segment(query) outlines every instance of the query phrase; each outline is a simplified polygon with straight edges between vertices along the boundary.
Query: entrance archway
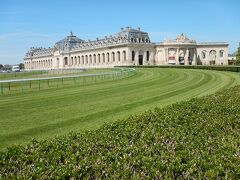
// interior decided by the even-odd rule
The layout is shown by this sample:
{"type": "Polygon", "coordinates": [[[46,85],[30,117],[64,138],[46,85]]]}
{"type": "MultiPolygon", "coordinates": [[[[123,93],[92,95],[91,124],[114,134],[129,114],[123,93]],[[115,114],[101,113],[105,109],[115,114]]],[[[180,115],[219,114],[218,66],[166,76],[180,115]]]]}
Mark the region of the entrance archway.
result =
{"type": "Polygon", "coordinates": [[[139,61],[139,65],[143,65],[143,55],[139,55],[139,59],[138,57],[139,61]]]}

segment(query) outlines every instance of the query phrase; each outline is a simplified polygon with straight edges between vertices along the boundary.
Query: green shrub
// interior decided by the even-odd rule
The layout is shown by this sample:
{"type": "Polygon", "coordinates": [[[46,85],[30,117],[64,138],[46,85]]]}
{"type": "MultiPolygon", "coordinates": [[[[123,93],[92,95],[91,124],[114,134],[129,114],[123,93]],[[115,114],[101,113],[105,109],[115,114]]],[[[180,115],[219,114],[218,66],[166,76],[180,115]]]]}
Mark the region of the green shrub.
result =
{"type": "Polygon", "coordinates": [[[141,115],[129,117],[129,118],[103,127],[95,131],[89,131],[81,134],[73,133],[50,140],[40,141],[34,141],[25,147],[21,146],[14,146],[9,148],[6,152],[2,152],[0,156],[0,178],[12,179],[16,178],[25,179],[46,179],[55,178],[69,179],[71,178],[80,179],[84,178],[89,179],[102,179],[106,178],[113,179],[128,179],[132,178],[139,179],[154,179],[197,178],[199,177],[211,179],[213,178],[240,179],[240,173],[240,87],[236,87],[217,94],[172,105],[165,108],[147,112],[141,115]]]}
{"type": "MultiPolygon", "coordinates": [[[[136,68],[173,68],[190,69],[201,69],[210,70],[225,71],[240,72],[240,66],[219,66],[213,65],[215,66],[198,65],[189,65],[185,66],[181,65],[167,65],[151,66],[147,66],[143,65],[145,66],[131,66],[129,67],[136,68]]],[[[125,66],[128,67],[130,66],[125,66]]]]}

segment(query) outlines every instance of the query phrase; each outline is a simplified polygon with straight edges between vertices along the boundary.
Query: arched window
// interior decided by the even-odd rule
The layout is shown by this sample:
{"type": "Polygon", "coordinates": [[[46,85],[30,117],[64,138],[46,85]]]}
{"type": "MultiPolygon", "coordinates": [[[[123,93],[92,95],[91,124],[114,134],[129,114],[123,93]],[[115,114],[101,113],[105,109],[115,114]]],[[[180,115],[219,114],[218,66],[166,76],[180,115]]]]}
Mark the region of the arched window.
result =
{"type": "Polygon", "coordinates": [[[82,64],[84,64],[84,56],[82,54],[82,64]]]}
{"type": "Polygon", "coordinates": [[[85,55],[85,63],[88,64],[88,57],[89,56],[85,55]]]}
{"type": "Polygon", "coordinates": [[[100,63],[100,54],[98,54],[98,63],[100,63]]]}
{"type": "Polygon", "coordinates": [[[80,64],[80,56],[78,56],[78,64],[80,64]]]}
{"type": "Polygon", "coordinates": [[[68,65],[68,58],[66,56],[64,59],[64,65],[68,65]]]}
{"type": "Polygon", "coordinates": [[[145,42],[148,43],[148,40],[147,37],[145,42]]]}
{"type": "Polygon", "coordinates": [[[116,53],[112,52],[112,62],[115,62],[115,54],[116,53]]]}
{"type": "Polygon", "coordinates": [[[136,60],[135,59],[135,51],[132,51],[132,61],[136,60]]]}
{"type": "Polygon", "coordinates": [[[102,58],[104,64],[105,62],[105,55],[106,54],[102,53],[102,58]]]}
{"type": "Polygon", "coordinates": [[[92,55],[89,55],[89,58],[90,62],[88,63],[92,64],[92,55]]]}
{"type": "Polygon", "coordinates": [[[134,42],[134,40],[135,39],[131,38],[131,42],[134,42]]]}
{"type": "Polygon", "coordinates": [[[209,52],[210,60],[209,62],[211,66],[212,65],[215,64],[216,58],[216,54],[218,53],[214,50],[212,50],[209,52]]]}
{"type": "Polygon", "coordinates": [[[223,58],[224,54],[224,51],[222,50],[220,50],[219,54],[220,52],[220,58],[223,58]]]}
{"type": "Polygon", "coordinates": [[[109,62],[109,53],[107,53],[107,62],[109,62]]]}
{"type": "Polygon", "coordinates": [[[94,65],[96,62],[96,54],[93,55],[94,65]]]}
{"type": "Polygon", "coordinates": [[[209,54],[211,58],[211,60],[216,60],[216,51],[215,50],[211,50],[209,53],[209,54]]]}
{"type": "Polygon", "coordinates": [[[75,65],[77,65],[77,57],[75,55],[74,59],[75,61],[75,65]]]}
{"type": "Polygon", "coordinates": [[[150,54],[148,50],[147,53],[147,61],[149,61],[150,54]]]}
{"type": "Polygon", "coordinates": [[[202,52],[202,59],[206,59],[207,52],[205,50],[203,51],[202,52]]]}
{"type": "Polygon", "coordinates": [[[73,57],[71,57],[71,65],[73,65],[73,57]]]}
{"type": "Polygon", "coordinates": [[[126,61],[126,51],[123,51],[123,61],[126,61]]]}
{"type": "Polygon", "coordinates": [[[120,61],[121,60],[120,56],[120,52],[118,50],[117,53],[117,60],[120,61]]]}

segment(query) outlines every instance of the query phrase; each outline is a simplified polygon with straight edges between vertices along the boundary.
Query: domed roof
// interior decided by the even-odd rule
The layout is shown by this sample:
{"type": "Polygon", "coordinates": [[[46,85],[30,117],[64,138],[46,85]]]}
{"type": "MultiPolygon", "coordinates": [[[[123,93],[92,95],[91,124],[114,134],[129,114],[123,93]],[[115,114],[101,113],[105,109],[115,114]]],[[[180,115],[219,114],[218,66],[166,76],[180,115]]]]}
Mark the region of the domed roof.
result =
{"type": "Polygon", "coordinates": [[[150,40],[148,39],[150,39],[147,32],[144,32],[139,29],[141,28],[134,29],[130,27],[125,27],[127,28],[121,28],[121,31],[115,35],[118,37],[124,37],[128,39],[129,40],[131,40],[131,38],[142,38],[150,40]]]}
{"type": "Polygon", "coordinates": [[[74,46],[79,43],[83,43],[85,41],[83,40],[78,38],[77,36],[73,35],[72,31],[71,31],[69,36],[68,36],[61,40],[56,43],[55,42],[55,47],[60,48],[62,50],[67,49],[65,48],[70,49],[74,46]]]}

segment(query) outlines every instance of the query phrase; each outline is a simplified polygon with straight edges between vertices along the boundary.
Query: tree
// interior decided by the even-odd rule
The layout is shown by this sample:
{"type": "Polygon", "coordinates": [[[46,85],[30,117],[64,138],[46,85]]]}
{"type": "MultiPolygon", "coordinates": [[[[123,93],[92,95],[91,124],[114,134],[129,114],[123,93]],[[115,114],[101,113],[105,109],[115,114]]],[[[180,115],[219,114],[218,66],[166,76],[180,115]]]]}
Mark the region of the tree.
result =
{"type": "Polygon", "coordinates": [[[0,65],[0,69],[3,69],[4,66],[1,64],[0,65]]]}
{"type": "Polygon", "coordinates": [[[25,64],[21,63],[20,62],[19,67],[21,70],[24,69],[24,65],[25,64]]]}
{"type": "Polygon", "coordinates": [[[236,59],[236,65],[240,65],[240,44],[239,42],[238,52],[237,50],[236,59]]]}

